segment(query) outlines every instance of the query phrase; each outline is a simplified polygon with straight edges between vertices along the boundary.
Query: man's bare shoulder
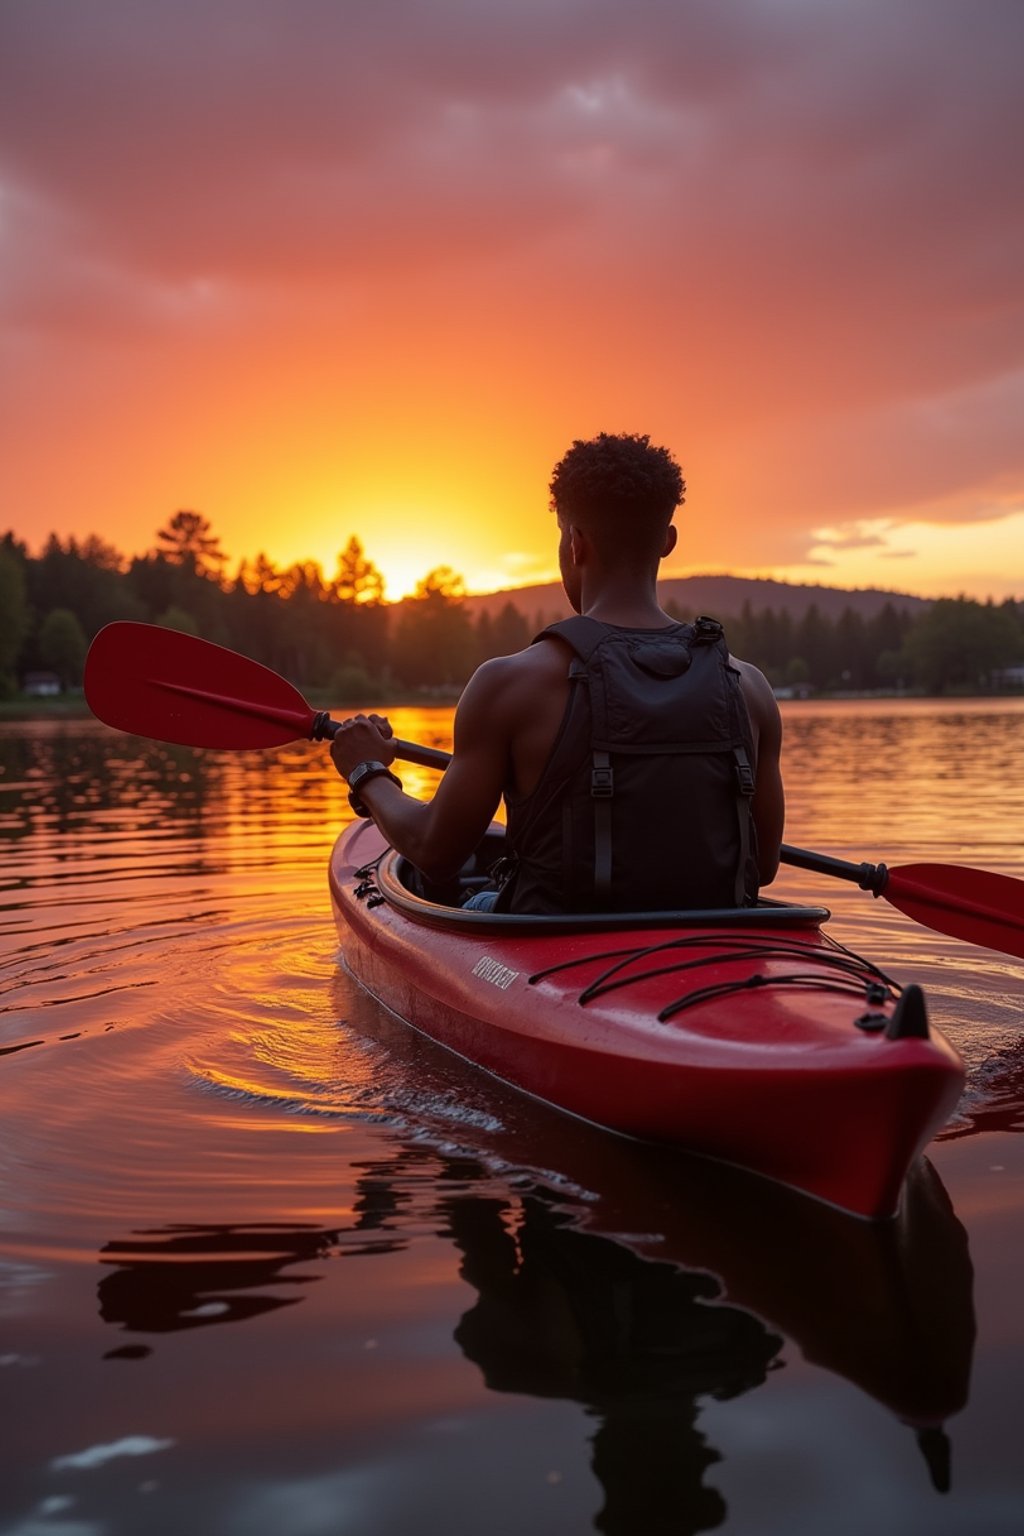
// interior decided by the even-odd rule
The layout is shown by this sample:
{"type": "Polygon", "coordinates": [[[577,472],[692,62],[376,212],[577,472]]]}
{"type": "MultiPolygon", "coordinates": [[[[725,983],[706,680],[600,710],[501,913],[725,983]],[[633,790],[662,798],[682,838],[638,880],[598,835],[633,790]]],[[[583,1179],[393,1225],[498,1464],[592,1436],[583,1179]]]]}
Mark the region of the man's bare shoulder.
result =
{"type": "Polygon", "coordinates": [[[742,678],[750,683],[752,687],[766,691],[774,696],[770,684],[762,671],[752,664],[742,660],[734,655],[730,655],[730,664],[738,670],[742,678]]]}
{"type": "Polygon", "coordinates": [[[754,665],[731,655],[730,662],[739,674],[741,687],[753,722],[758,729],[774,728],[780,719],[778,704],[773,689],[764,674],[754,665]]]}
{"type": "Polygon", "coordinates": [[[485,690],[539,682],[549,679],[564,679],[567,671],[567,661],[572,653],[566,643],[553,636],[549,636],[510,655],[493,658],[481,664],[474,673],[468,686],[485,690]]]}
{"type": "Polygon", "coordinates": [[[545,729],[548,722],[552,733],[557,727],[567,689],[568,660],[572,654],[563,641],[545,639],[511,655],[490,659],[477,668],[467,684],[460,701],[457,719],[467,726],[479,725],[512,737],[524,730],[545,729]]]}

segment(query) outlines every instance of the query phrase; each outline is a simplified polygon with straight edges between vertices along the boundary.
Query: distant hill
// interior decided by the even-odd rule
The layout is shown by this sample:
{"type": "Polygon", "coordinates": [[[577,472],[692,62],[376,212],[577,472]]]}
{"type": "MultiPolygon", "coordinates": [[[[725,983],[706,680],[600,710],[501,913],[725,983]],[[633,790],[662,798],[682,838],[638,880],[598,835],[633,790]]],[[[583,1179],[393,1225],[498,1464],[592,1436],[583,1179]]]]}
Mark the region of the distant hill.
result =
{"type": "MultiPolygon", "coordinates": [[[[824,617],[834,621],[846,607],[852,609],[867,621],[889,604],[899,609],[917,612],[928,606],[928,600],[906,594],[873,589],[846,589],[722,575],[704,575],[667,579],[658,584],[662,602],[674,601],[687,616],[703,613],[723,619],[740,615],[746,602],[755,611],[771,608],[799,620],[813,604],[824,617]]],[[[483,610],[494,616],[510,601],[532,624],[539,618],[544,624],[568,616],[569,610],[562,588],[557,582],[470,596],[465,605],[474,617],[483,610]]]]}

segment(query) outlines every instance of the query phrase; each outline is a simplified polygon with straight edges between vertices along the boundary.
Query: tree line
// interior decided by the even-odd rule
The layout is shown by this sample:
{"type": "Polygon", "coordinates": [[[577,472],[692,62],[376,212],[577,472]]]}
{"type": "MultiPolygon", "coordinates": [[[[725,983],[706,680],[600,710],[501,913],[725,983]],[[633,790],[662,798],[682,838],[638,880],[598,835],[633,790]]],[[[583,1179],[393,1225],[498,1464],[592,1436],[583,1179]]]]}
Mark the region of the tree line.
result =
{"type": "MultiPolygon", "coordinates": [[[[233,575],[208,520],[196,511],[179,511],[158,531],[152,551],[129,560],[99,536],[62,541],[53,534],[37,558],[10,531],[0,539],[0,697],[16,695],[33,672],[56,675],[64,691],[79,687],[88,642],[103,625],[119,618],[149,622],[195,634],[240,651],[287,676],[300,687],[351,705],[389,701],[405,692],[456,692],[481,661],[521,649],[555,614],[524,615],[510,600],[497,614],[470,611],[462,578],[446,565],[427,572],[411,598],[387,604],[383,578],[354,534],[344,546],[329,577],[315,560],[278,568],[265,554],[241,561],[233,575]]],[[[984,603],[960,597],[940,600],[913,614],[893,601],[868,620],[850,605],[832,620],[813,605],[799,618],[771,607],[721,616],[733,651],[760,666],[775,686],[800,693],[919,690],[975,692],[1012,686],[1012,669],[1024,665],[1024,602],[984,603]]],[[[669,602],[674,618],[693,618],[669,602]]]]}

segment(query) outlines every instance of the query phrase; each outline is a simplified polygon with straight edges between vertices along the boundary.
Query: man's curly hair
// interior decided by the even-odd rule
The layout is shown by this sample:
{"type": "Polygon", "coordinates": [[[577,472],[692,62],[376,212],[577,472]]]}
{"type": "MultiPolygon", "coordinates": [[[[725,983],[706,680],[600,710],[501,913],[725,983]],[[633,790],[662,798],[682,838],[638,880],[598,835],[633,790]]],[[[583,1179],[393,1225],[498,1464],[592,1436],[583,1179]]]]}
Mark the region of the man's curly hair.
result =
{"type": "Polygon", "coordinates": [[[675,509],[684,500],[685,484],[679,465],[666,448],[652,445],[647,434],[601,434],[590,440],[576,440],[554,469],[550,484],[551,508],[566,520],[586,526],[619,527],[624,533],[635,519],[648,527],[667,525],[675,509]]]}

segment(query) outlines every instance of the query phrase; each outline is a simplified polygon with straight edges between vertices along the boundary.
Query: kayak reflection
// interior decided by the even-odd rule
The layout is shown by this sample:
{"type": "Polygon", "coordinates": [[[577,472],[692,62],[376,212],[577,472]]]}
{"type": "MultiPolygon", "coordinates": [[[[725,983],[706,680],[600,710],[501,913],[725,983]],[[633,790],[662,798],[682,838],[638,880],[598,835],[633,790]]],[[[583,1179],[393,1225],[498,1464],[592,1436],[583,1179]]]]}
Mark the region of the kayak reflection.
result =
{"type": "MultiPolygon", "coordinates": [[[[528,1126],[535,1149],[546,1151],[542,1123],[557,1121],[563,1160],[558,1179],[494,1164],[476,1154],[397,1140],[388,1154],[357,1166],[353,1216],[345,1225],[182,1225],[139,1233],[103,1247],[99,1302],[103,1320],[134,1335],[153,1335],[257,1317],[302,1300],[329,1260],[405,1249],[423,1229],[424,1207],[461,1254],[460,1271],[478,1296],[454,1326],[454,1338],[491,1390],[578,1401],[597,1422],[591,1456],[606,1499],[599,1528],[610,1533],[654,1529],[669,1510],[692,1532],[721,1523],[725,1506],[703,1477],[718,1456],[697,1427],[701,1400],[732,1398],[763,1384],[769,1371],[784,1366],[785,1338],[809,1361],[855,1384],[916,1430],[936,1487],[949,1486],[948,1447],[942,1425],[966,1403],[974,1333],[972,1274],[965,1234],[932,1167],[922,1162],[909,1180],[900,1216],[886,1225],[863,1223],[761,1180],[693,1158],[672,1158],[578,1126],[567,1140],[564,1123],[540,1108],[528,1126]]],[[[135,1338],[107,1357],[143,1357],[151,1347],[135,1338]]]]}
{"type": "MultiPolygon", "coordinates": [[[[849,1380],[886,1405],[914,1429],[933,1484],[941,1492],[950,1487],[950,1447],[943,1422],[966,1404],[975,1327],[966,1236],[933,1169],[924,1163],[915,1170],[899,1220],[881,1230],[728,1170],[693,1166],[679,1169],[672,1220],[663,1223],[657,1239],[610,1240],[572,1223],[538,1192],[512,1203],[448,1201],[449,1230],[465,1256],[461,1274],[479,1291],[479,1302],[462,1317],[454,1336],[494,1391],[577,1399],[600,1421],[593,1439],[593,1467],[607,1499],[597,1528],[612,1534],[664,1528],[697,1532],[719,1524],[726,1513],[719,1494],[703,1484],[704,1471],[720,1457],[706,1442],[697,1425],[702,1398],[728,1399],[762,1384],[768,1371],[784,1365],[779,1327],[807,1359],[849,1380]],[[655,1261],[641,1257],[656,1246],[665,1258],[655,1261]],[[665,1260],[685,1256],[686,1269],[665,1260]]],[[[602,1227],[617,1211],[610,1200],[598,1205],[594,1221],[602,1227]]],[[[633,1219],[643,1213],[643,1197],[629,1203],[633,1219]]]]}
{"type": "Polygon", "coordinates": [[[659,1184],[642,1178],[647,1159],[638,1158],[633,1168],[634,1196],[621,1184],[611,1187],[595,1218],[603,1231],[627,1220],[659,1235],[656,1243],[630,1240],[636,1250],[717,1276],[725,1301],[753,1312],[792,1340],[806,1359],[853,1383],[904,1421],[922,1429],[942,1424],[966,1405],[975,1333],[973,1278],[966,1233],[933,1166],[922,1158],[911,1170],[898,1214],[890,1223],[867,1223],[740,1171],[681,1157],[659,1168],[659,1184]]]}

